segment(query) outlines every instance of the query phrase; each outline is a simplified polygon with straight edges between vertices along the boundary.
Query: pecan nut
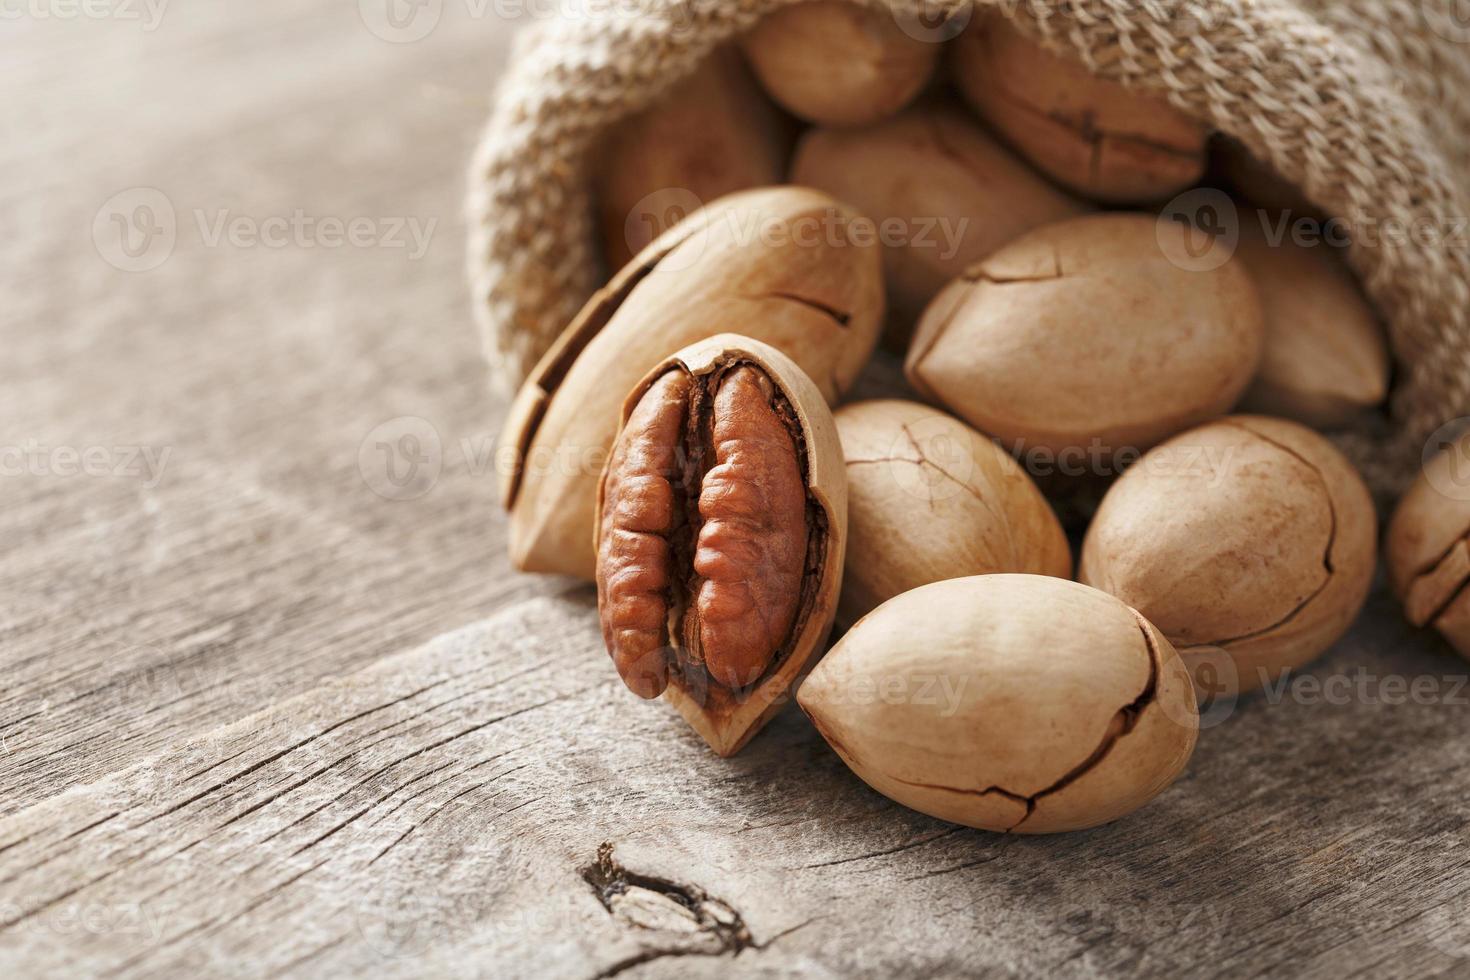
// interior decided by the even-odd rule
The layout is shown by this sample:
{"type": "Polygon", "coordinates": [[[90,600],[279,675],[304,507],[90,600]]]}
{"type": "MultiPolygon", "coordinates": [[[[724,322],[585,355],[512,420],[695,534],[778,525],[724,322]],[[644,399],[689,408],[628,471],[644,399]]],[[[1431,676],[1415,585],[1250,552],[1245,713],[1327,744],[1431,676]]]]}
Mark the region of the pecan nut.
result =
{"type": "Polygon", "coordinates": [[[790,360],[752,340],[725,336],[687,349],[656,370],[628,401],[625,421],[603,473],[596,536],[599,609],[605,643],[624,684],[645,699],[675,687],[680,707],[718,752],[731,753],[760,726],[776,696],[785,691],[830,629],[845,538],[845,486],[831,415],[815,387],[790,360]]]}
{"type": "Polygon", "coordinates": [[[796,699],[830,746],[872,788],[907,807],[956,823],[1005,833],[1040,834],[1084,829],[1122,818],[1153,799],[1182,773],[1198,740],[1199,716],[1187,668],[1160,630],[1122,602],[1095,589],[1054,577],[1000,574],[944,580],[901,594],[879,607],[846,633],[805,681],[796,699]]]}
{"type": "Polygon", "coordinates": [[[1346,633],[1366,602],[1376,570],[1377,520],[1370,491],[1348,459],[1325,437],[1294,422],[1261,416],[1234,415],[1186,431],[1148,452],[1111,487],[1087,532],[1079,561],[1079,581],[1114,595],[1154,623],[1182,655],[1203,695],[1231,698],[1274,682],[1315,660],[1346,633]]]}
{"type": "Polygon", "coordinates": [[[951,55],[955,80],[962,95],[994,131],[1034,166],[1060,184],[1102,204],[1125,205],[1165,200],[1195,184],[1206,171],[1209,134],[1207,128],[1157,95],[1099,76],[1077,59],[1058,54],[1023,34],[1001,11],[993,11],[958,37],[951,55]]]}

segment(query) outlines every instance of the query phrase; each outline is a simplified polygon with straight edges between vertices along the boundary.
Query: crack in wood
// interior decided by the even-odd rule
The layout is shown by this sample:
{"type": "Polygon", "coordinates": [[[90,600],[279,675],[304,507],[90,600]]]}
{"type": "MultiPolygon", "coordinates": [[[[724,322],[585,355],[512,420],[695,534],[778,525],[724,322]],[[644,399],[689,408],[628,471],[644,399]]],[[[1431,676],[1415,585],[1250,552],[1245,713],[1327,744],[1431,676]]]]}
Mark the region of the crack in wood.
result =
{"type": "Polygon", "coordinates": [[[366,865],[370,867],[405,839],[417,829],[418,824],[412,824],[401,834],[389,844],[377,853],[366,865]]]}
{"type": "Polygon", "coordinates": [[[797,870],[805,870],[830,867],[901,853],[917,848],[966,830],[964,827],[955,826],[915,841],[910,841],[896,847],[833,860],[800,866],[797,870]]]}

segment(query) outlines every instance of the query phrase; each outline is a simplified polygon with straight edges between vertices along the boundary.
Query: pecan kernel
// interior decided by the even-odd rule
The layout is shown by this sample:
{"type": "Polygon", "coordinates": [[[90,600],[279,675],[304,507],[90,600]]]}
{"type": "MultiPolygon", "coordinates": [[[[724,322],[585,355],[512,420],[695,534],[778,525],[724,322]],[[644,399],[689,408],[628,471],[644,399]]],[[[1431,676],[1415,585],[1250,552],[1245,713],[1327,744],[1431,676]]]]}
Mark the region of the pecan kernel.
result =
{"type": "Polygon", "coordinates": [[[757,683],[791,640],[801,606],[810,532],[801,449],[776,388],[758,367],[737,363],[699,385],[680,367],[659,377],[634,408],[614,448],[605,484],[597,572],[604,639],[624,682],[641,697],[657,697],[668,683],[670,671],[703,671],[714,683],[738,692],[757,683]]]}

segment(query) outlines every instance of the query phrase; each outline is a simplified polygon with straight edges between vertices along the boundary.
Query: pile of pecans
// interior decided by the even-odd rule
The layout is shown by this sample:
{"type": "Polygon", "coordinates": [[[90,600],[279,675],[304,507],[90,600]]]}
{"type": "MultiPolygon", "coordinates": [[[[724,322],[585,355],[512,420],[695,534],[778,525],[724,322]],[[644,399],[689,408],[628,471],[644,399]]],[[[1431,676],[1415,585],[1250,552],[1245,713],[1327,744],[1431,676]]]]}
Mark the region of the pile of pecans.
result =
{"type": "MultiPolygon", "coordinates": [[[[1165,789],[1186,766],[1199,732],[1198,698],[1249,691],[1312,661],[1343,635],[1363,606],[1376,567],[1377,515],[1363,480],[1322,432],[1375,423],[1389,389],[1390,359],[1379,319],[1334,248],[1290,232],[1322,217],[1265,166],[1163,101],[1095,77],[988,14],[944,45],[913,37],[885,14],[844,2],[807,2],[781,10],[606,140],[593,161],[603,242],[613,274],[517,393],[502,441],[512,460],[501,482],[516,567],[596,580],[604,639],[618,673],[637,696],[667,698],[718,754],[736,753],[792,694],[843,761],[876,790],[927,814],[990,830],[1041,833],[1092,827],[1130,813],[1165,789]],[[901,355],[907,398],[844,400],[871,362],[879,375],[901,355]]],[[[1416,623],[1433,622],[1470,651],[1470,503],[1444,497],[1430,472],[1407,500],[1390,533],[1391,577],[1416,623]]]]}

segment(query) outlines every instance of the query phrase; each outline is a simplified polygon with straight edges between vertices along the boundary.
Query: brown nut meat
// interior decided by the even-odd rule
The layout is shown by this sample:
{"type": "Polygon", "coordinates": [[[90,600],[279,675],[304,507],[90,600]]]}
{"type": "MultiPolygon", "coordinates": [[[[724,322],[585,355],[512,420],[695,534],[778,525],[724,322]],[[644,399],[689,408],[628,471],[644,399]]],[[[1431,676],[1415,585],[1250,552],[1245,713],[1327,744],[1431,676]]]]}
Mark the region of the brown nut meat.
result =
{"type": "Polygon", "coordinates": [[[1191,230],[1140,214],[1112,213],[1079,218],[1037,229],[995,253],[941,293],[925,313],[907,357],[905,372],[916,390],[1015,451],[1044,450],[1059,462],[1080,453],[1100,466],[1149,447],[1172,434],[1230,410],[1244,391],[1258,368],[1264,339],[1263,316],[1253,282],[1236,259],[1203,271],[1180,264],[1191,230]]]}
{"type": "Polygon", "coordinates": [[[792,166],[791,182],[823,190],[859,209],[884,227],[886,222],[902,222],[902,235],[884,242],[884,267],[892,316],[887,338],[900,352],[906,348],[919,314],[945,285],[997,249],[1036,227],[1084,213],[1087,207],[1061,192],[985,133],[966,112],[953,106],[925,104],[908,109],[891,119],[863,129],[814,129],[801,138],[792,166]]]}
{"type": "Polygon", "coordinates": [[[1159,794],[1182,772],[1196,744],[1199,719],[1189,675],[1169,642],[1149,622],[1115,598],[1067,580],[1028,575],[991,575],[938,582],[895,597],[862,620],[837,643],[801,686],[797,701],[842,760],[872,788],[907,807],[950,821],[993,831],[1037,834],[1086,829],[1126,816],[1159,794]]]}
{"type": "Polygon", "coordinates": [[[1065,186],[1093,200],[1110,204],[1142,203],[1164,199],[1193,185],[1205,173],[1209,131],[1162,99],[1095,76],[1080,62],[1054,54],[1016,29],[1003,15],[992,15],[967,30],[954,41],[953,64],[956,83],[969,102],[1001,136],[1041,170],[1065,186]]]}
{"type": "Polygon", "coordinates": [[[1111,488],[1085,538],[1078,579],[1119,597],[1159,627],[1189,664],[1202,693],[1229,695],[1251,691],[1316,658],[1346,633],[1366,599],[1376,563],[1376,515],[1367,487],[1347,459],[1324,437],[1294,422],[1258,416],[1234,416],[1185,432],[1143,456],[1111,488]]]}
{"type": "Polygon", "coordinates": [[[797,116],[821,126],[859,126],[882,120],[910,102],[932,77],[940,45],[909,37],[889,13],[865,8],[847,0],[818,0],[795,4],[766,16],[743,40],[743,48],[758,78],[773,98],[797,116]]]}
{"type": "Polygon", "coordinates": [[[1264,353],[1259,373],[1240,403],[1242,411],[1287,417],[1321,429],[1347,428],[1385,401],[1389,388],[1390,360],[1385,333],[1351,272],[1324,242],[1310,247],[1294,241],[1283,224],[1279,229],[1282,239],[1274,246],[1254,215],[1243,220],[1237,254],[1253,278],[1261,298],[1266,327],[1264,353]]]}
{"type": "Polygon", "coordinates": [[[1073,574],[1070,545],[1054,512],[1020,464],[990,439],[942,411],[911,401],[877,400],[844,405],[834,416],[847,467],[849,500],[849,540],[839,619],[849,625],[892,597],[935,581],[997,573],[1031,573],[1067,578],[1073,574]]]}
{"type": "Polygon", "coordinates": [[[650,242],[702,204],[739,190],[783,183],[791,141],[787,121],[758,87],[738,51],[721,47],[692,76],[679,82],[672,92],[646,110],[616,126],[599,155],[593,178],[604,251],[611,269],[619,269],[650,242]]]}
{"type": "Polygon", "coordinates": [[[498,468],[502,500],[509,511],[510,557],[517,569],[594,578],[593,529],[598,476],[616,435],[622,398],[647,372],[684,346],[737,326],[755,339],[774,346],[795,361],[831,403],[855,380],[875,346],[884,308],[880,253],[869,222],[828,196],[806,188],[782,187],[738,193],[708,206],[668,231],[599,292],[541,361],[516,396],[500,438],[498,468]]]}
{"type": "Polygon", "coordinates": [[[642,698],[655,698],[665,691],[696,731],[721,755],[732,755],[759,729],[824,642],[833,622],[846,539],[846,484],[831,414],[815,386],[788,357],[748,338],[725,334],[685,349],[656,369],[627,399],[624,423],[600,482],[596,533],[599,609],[606,646],[626,685],[642,698]]]}
{"type": "Polygon", "coordinates": [[[1417,627],[1434,626],[1463,657],[1470,659],[1470,541],[1470,483],[1466,477],[1466,462],[1470,457],[1470,433],[1448,443],[1424,465],[1419,477],[1399,502],[1390,523],[1385,543],[1390,582],[1410,622],[1417,627]]]}

